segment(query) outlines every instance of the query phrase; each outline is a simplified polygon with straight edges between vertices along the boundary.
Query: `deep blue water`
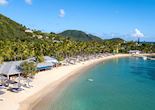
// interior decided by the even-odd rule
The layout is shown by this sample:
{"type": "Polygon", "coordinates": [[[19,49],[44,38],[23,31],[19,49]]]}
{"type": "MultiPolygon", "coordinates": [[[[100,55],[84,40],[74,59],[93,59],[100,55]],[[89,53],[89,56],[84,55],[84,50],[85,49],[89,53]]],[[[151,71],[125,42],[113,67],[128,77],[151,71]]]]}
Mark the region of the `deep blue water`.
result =
{"type": "Polygon", "coordinates": [[[90,69],[86,72],[76,77],[72,83],[68,84],[65,88],[58,93],[59,94],[56,98],[54,102],[48,104],[47,110],[155,110],[155,61],[148,60],[144,61],[144,60],[140,58],[131,57],[129,58],[121,58],[104,61],[104,63],[97,65],[93,68],[90,69]]]}

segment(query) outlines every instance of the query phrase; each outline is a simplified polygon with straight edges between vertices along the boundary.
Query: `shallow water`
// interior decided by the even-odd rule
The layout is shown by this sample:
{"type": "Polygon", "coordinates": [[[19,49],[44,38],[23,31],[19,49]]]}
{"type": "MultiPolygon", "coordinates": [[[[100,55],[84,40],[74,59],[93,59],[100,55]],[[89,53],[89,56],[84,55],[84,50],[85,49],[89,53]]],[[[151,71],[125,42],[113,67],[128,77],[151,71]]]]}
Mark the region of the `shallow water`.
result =
{"type": "Polygon", "coordinates": [[[155,110],[155,61],[148,60],[144,60],[140,58],[131,57],[129,58],[121,58],[109,60],[104,63],[97,65],[96,66],[85,73],[80,75],[74,79],[74,81],[66,86],[64,89],[56,94],[60,94],[54,99],[55,101],[48,102],[48,104],[44,110],[155,110]]]}

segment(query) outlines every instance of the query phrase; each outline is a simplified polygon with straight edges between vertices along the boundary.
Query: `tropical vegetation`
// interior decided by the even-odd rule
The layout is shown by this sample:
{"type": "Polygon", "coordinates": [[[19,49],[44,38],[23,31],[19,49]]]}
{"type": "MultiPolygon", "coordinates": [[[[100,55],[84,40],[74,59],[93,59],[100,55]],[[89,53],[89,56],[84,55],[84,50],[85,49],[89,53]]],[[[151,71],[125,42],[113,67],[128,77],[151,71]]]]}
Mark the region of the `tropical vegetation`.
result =
{"type": "Polygon", "coordinates": [[[28,61],[24,62],[20,65],[20,67],[23,72],[23,74],[22,75],[27,78],[27,77],[31,77],[35,75],[37,72],[36,68],[36,64],[33,62],[26,62],[28,61]]]}
{"type": "Polygon", "coordinates": [[[155,52],[155,44],[149,43],[145,43],[137,44],[136,42],[130,41],[132,42],[127,42],[122,39],[117,39],[103,40],[95,36],[95,37],[86,34],[80,31],[75,31],[70,33],[70,36],[74,36],[76,32],[76,40],[69,37],[67,37],[61,34],[56,34],[52,32],[50,33],[46,33],[36,30],[32,30],[32,32],[25,32],[25,30],[29,30],[29,29],[2,15],[0,15],[0,63],[4,62],[2,61],[22,60],[26,59],[30,57],[37,57],[40,62],[43,61],[43,56],[47,55],[48,56],[53,56],[59,60],[63,60],[64,58],[69,57],[80,55],[87,55],[101,53],[107,52],[112,53],[126,53],[130,50],[140,50],[144,52],[155,52]],[[81,34],[88,37],[86,38],[92,38],[90,39],[81,40],[81,37],[77,37],[77,35],[81,36],[80,32],[84,34],[81,34]]]}

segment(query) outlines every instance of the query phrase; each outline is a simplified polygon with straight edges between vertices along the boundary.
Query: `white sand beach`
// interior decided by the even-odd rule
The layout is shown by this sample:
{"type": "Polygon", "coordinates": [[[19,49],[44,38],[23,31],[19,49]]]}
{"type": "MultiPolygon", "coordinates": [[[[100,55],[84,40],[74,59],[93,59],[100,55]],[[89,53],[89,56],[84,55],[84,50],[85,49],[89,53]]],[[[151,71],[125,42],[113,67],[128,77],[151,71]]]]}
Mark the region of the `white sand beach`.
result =
{"type": "Polygon", "coordinates": [[[81,63],[79,63],[75,65],[66,66],[58,67],[48,71],[38,73],[35,77],[35,78],[31,84],[34,87],[28,88],[24,88],[24,90],[18,93],[14,93],[7,91],[2,90],[7,93],[0,95],[0,110],[28,110],[31,105],[32,104],[36,101],[40,101],[37,99],[41,99],[41,97],[45,96],[48,92],[53,90],[63,81],[69,77],[75,74],[81,73],[79,72],[81,71],[79,70],[84,69],[90,66],[103,61],[107,59],[115,58],[120,57],[124,57],[131,56],[128,54],[120,54],[116,55],[113,55],[101,58],[91,60],[81,63]]]}

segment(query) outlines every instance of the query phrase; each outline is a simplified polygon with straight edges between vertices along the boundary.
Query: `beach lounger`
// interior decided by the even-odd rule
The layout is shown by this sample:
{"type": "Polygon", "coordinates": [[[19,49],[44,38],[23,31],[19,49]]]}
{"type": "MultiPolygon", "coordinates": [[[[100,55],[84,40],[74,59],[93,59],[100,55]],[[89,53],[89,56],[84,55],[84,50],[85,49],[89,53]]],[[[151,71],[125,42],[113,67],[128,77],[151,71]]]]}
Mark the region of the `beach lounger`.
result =
{"type": "Polygon", "coordinates": [[[6,87],[4,85],[0,85],[0,89],[4,89],[6,87]]]}
{"type": "Polygon", "coordinates": [[[20,88],[10,88],[9,91],[16,93],[20,92],[21,91],[25,89],[20,88]]]}
{"type": "Polygon", "coordinates": [[[4,91],[0,91],[0,95],[1,95],[5,93],[4,91]]]}

